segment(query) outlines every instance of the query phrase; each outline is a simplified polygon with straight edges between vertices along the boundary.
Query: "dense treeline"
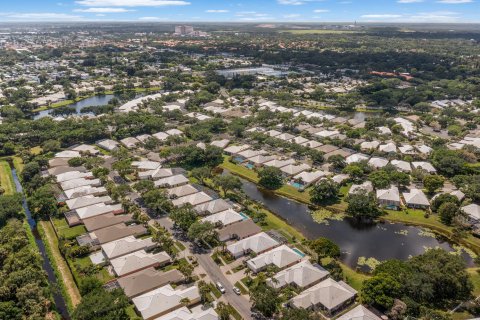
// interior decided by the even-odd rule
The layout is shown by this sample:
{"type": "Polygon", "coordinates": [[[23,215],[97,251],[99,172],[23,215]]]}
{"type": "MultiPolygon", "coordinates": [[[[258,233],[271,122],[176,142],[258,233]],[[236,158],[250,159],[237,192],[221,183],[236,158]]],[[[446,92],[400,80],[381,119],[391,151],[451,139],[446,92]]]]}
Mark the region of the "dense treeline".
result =
{"type": "Polygon", "coordinates": [[[42,259],[29,240],[25,229],[20,221],[14,219],[9,221],[0,231],[0,319],[20,320],[21,319],[43,319],[49,311],[51,307],[49,285],[46,275],[42,268],[42,259]]]}

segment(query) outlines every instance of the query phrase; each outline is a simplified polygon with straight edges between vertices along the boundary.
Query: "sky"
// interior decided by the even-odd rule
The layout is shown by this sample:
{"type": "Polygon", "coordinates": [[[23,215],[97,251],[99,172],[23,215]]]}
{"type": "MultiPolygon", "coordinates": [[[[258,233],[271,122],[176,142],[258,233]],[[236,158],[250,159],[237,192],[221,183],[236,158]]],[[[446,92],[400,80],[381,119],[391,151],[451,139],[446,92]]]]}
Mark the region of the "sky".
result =
{"type": "Polygon", "coordinates": [[[457,23],[480,23],[480,0],[46,0],[0,0],[0,22],[22,22],[55,21],[59,22],[88,21],[124,21],[167,22],[200,22],[204,21],[219,22],[356,22],[457,23]]]}

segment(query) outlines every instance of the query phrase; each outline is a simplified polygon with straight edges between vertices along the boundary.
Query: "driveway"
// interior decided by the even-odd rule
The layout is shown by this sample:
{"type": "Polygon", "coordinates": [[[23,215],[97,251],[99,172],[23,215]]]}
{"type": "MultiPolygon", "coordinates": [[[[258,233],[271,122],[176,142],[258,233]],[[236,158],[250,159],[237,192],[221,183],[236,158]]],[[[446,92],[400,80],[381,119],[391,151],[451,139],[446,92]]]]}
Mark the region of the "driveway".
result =
{"type": "MultiPolygon", "coordinates": [[[[253,319],[251,315],[251,305],[248,299],[244,296],[238,296],[233,291],[233,285],[223,273],[218,265],[213,260],[210,256],[211,252],[199,253],[195,253],[190,249],[189,250],[191,255],[193,255],[197,260],[199,264],[206,273],[208,278],[214,283],[219,282],[225,287],[226,292],[221,296],[225,301],[229,303],[237,310],[244,320],[249,320],[253,319]]],[[[165,217],[164,218],[156,219],[157,222],[171,232],[172,236],[176,234],[176,232],[173,228],[173,223],[169,218],[165,217]]],[[[176,237],[183,245],[187,248],[191,248],[191,243],[180,240],[176,237]]]]}

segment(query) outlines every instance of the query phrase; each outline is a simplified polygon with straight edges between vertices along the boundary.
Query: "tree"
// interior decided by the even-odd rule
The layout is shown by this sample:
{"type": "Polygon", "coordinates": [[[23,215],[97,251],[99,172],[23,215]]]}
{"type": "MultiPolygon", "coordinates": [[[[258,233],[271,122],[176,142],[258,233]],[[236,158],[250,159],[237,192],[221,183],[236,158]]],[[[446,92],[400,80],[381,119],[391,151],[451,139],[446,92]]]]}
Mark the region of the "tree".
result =
{"type": "Polygon", "coordinates": [[[280,297],[274,289],[264,283],[259,283],[261,284],[251,287],[250,294],[250,299],[253,304],[253,308],[257,310],[264,316],[270,319],[278,310],[279,305],[281,301],[280,297]]]}
{"type": "Polygon", "coordinates": [[[444,180],[441,176],[435,175],[428,175],[423,178],[423,183],[425,188],[427,189],[428,193],[432,194],[438,189],[444,186],[444,180]]]}
{"type": "Polygon", "coordinates": [[[193,273],[194,269],[194,267],[187,261],[183,259],[182,258],[179,262],[178,271],[180,271],[185,277],[187,282],[191,280],[191,277],[193,273]]]}
{"type": "Polygon", "coordinates": [[[147,207],[152,210],[157,214],[161,215],[162,214],[167,214],[173,210],[173,206],[165,191],[158,189],[152,189],[142,194],[142,197],[147,207]]]}
{"type": "Polygon", "coordinates": [[[373,193],[368,193],[364,190],[353,194],[348,195],[346,201],[348,204],[346,212],[349,216],[359,219],[374,219],[380,216],[381,212],[378,208],[375,197],[373,193]]]}
{"type": "Polygon", "coordinates": [[[216,311],[220,320],[229,320],[230,318],[230,312],[228,307],[224,302],[220,301],[221,302],[218,302],[216,311]]]}
{"type": "Polygon", "coordinates": [[[102,286],[102,282],[97,278],[93,276],[88,276],[90,277],[86,277],[81,280],[79,288],[82,295],[83,296],[93,291],[101,288],[102,286]]]}
{"type": "Polygon", "coordinates": [[[346,164],[344,157],[340,155],[334,155],[330,157],[329,157],[327,161],[328,163],[332,164],[334,168],[338,170],[343,170],[341,169],[345,168],[346,164]]]}
{"type": "Polygon", "coordinates": [[[178,208],[175,209],[171,212],[170,217],[175,224],[177,226],[181,229],[186,232],[189,230],[190,226],[194,224],[197,220],[197,215],[195,211],[191,208],[192,207],[187,205],[182,207],[178,208]]]}
{"type": "Polygon", "coordinates": [[[191,176],[197,179],[200,183],[205,184],[205,180],[211,178],[212,176],[211,168],[204,166],[202,167],[200,167],[192,169],[191,174],[191,176]]]}
{"type": "Polygon", "coordinates": [[[310,195],[312,203],[319,205],[327,202],[332,201],[337,199],[340,187],[337,183],[330,179],[321,179],[310,191],[310,195]]]}
{"type": "Polygon", "coordinates": [[[447,225],[451,225],[455,218],[459,213],[459,207],[454,203],[450,202],[446,202],[442,204],[441,204],[439,208],[438,209],[438,214],[442,223],[446,224],[447,225]]]}
{"type": "Polygon", "coordinates": [[[224,195],[226,196],[228,192],[228,191],[232,191],[236,190],[241,189],[242,185],[242,183],[240,179],[236,176],[230,175],[231,174],[227,174],[225,175],[219,175],[215,176],[214,181],[215,185],[223,190],[224,195]]]}
{"type": "Polygon", "coordinates": [[[141,180],[133,185],[133,189],[142,194],[143,194],[154,189],[155,187],[154,182],[150,180],[141,180]]]}
{"type": "Polygon", "coordinates": [[[280,188],[283,184],[283,180],[282,173],[280,169],[275,167],[265,167],[264,169],[260,171],[258,184],[264,188],[271,190],[275,190],[280,188]]]}
{"type": "Polygon", "coordinates": [[[13,195],[0,195],[0,228],[4,226],[10,218],[22,219],[24,214],[22,203],[22,198],[21,194],[17,193],[13,195]]]}
{"type": "Polygon", "coordinates": [[[215,239],[217,237],[217,233],[215,229],[215,225],[210,222],[204,222],[196,221],[189,227],[188,232],[188,237],[194,241],[199,242],[205,242],[209,243],[210,241],[215,239]]]}
{"type": "Polygon", "coordinates": [[[439,195],[432,200],[431,204],[431,208],[433,212],[437,212],[441,205],[445,203],[452,203],[456,205],[460,205],[460,202],[457,197],[451,194],[445,193],[439,195]]]}
{"type": "Polygon", "coordinates": [[[373,171],[368,177],[369,181],[371,181],[373,186],[377,189],[384,189],[390,186],[391,182],[389,174],[384,170],[376,170],[378,171],[373,171]]]}
{"type": "Polygon", "coordinates": [[[46,185],[34,191],[32,195],[28,199],[28,204],[31,211],[33,217],[37,218],[44,219],[50,216],[56,216],[58,212],[57,201],[54,195],[54,193],[50,185],[46,185]]]}
{"type": "Polygon", "coordinates": [[[373,305],[377,307],[381,307],[384,309],[389,309],[393,306],[395,298],[400,295],[401,291],[401,284],[394,278],[387,274],[378,274],[371,278],[366,280],[362,287],[361,294],[361,298],[362,302],[369,305],[373,305]]]}
{"type": "Polygon", "coordinates": [[[46,140],[42,145],[42,150],[45,152],[54,152],[60,149],[61,145],[59,141],[57,140],[46,140]]]}
{"type": "Polygon", "coordinates": [[[341,252],[339,246],[332,241],[326,238],[322,237],[316,239],[309,242],[308,245],[317,255],[319,261],[324,258],[330,257],[331,258],[336,258],[340,257],[341,252]]]}
{"type": "Polygon", "coordinates": [[[28,182],[36,175],[40,173],[40,166],[37,162],[33,161],[34,162],[29,162],[26,164],[25,165],[22,172],[21,173],[21,177],[23,181],[24,182],[28,182]]]}
{"type": "Polygon", "coordinates": [[[282,311],[282,316],[281,314],[280,320],[321,320],[322,318],[321,316],[315,313],[313,313],[305,309],[301,308],[284,308],[282,311]]]}
{"type": "Polygon", "coordinates": [[[80,304],[76,308],[72,315],[73,320],[95,320],[99,319],[112,320],[114,319],[119,320],[126,320],[130,319],[125,310],[129,303],[127,298],[121,289],[117,289],[110,291],[101,288],[93,291],[82,297],[80,304]]]}
{"type": "Polygon", "coordinates": [[[125,176],[133,172],[133,169],[131,165],[131,160],[127,159],[123,159],[113,163],[112,168],[118,172],[121,177],[125,178],[125,176]]]}

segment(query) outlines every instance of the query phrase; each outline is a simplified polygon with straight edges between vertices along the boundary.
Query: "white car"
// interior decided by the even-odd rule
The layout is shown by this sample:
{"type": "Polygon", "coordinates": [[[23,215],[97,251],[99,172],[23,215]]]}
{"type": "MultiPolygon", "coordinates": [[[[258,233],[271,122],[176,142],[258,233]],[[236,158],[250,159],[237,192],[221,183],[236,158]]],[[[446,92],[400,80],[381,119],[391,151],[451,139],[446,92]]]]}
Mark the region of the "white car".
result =
{"type": "Polygon", "coordinates": [[[233,290],[235,294],[240,295],[241,295],[241,290],[237,287],[233,287],[233,290]]]}
{"type": "Polygon", "coordinates": [[[217,288],[223,295],[226,291],[223,285],[219,282],[217,282],[216,285],[217,288]]]}

